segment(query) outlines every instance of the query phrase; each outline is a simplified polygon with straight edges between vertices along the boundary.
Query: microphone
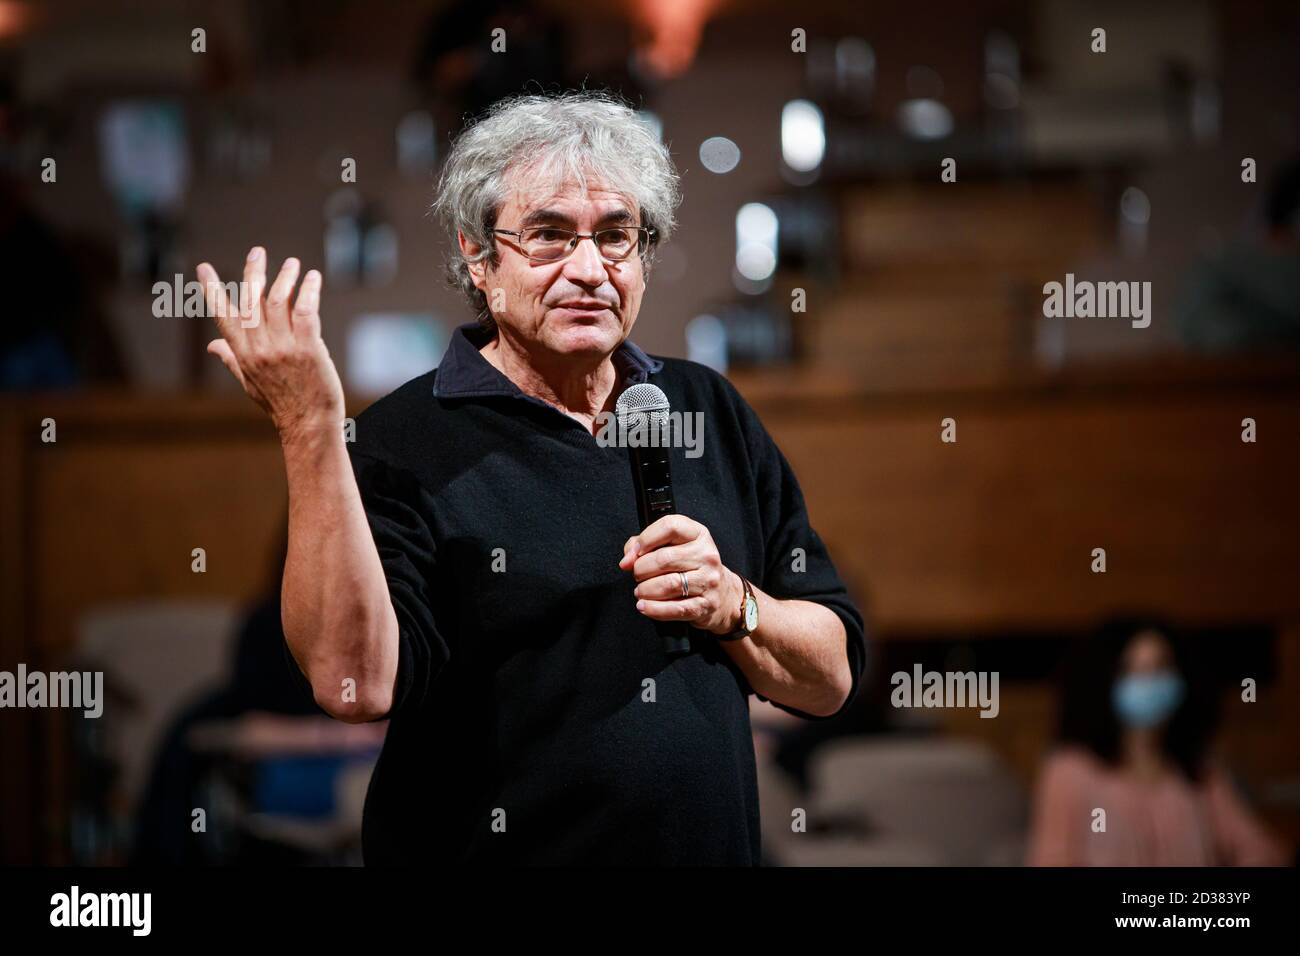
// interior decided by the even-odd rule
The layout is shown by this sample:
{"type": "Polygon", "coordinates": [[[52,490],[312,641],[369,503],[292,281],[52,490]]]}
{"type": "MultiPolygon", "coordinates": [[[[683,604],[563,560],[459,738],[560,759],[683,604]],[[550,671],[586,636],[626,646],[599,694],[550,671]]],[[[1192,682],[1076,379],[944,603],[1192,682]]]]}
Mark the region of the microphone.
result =
{"type": "MultiPolygon", "coordinates": [[[[664,392],[653,384],[643,383],[630,386],[617,398],[616,411],[622,437],[631,431],[645,436],[645,441],[629,448],[629,456],[637,498],[638,514],[642,530],[664,515],[675,513],[668,445],[657,440],[666,432],[669,419],[670,404],[664,392]]],[[[678,621],[655,621],[656,629],[663,639],[665,651],[670,657],[688,653],[690,649],[689,624],[678,621]]]]}

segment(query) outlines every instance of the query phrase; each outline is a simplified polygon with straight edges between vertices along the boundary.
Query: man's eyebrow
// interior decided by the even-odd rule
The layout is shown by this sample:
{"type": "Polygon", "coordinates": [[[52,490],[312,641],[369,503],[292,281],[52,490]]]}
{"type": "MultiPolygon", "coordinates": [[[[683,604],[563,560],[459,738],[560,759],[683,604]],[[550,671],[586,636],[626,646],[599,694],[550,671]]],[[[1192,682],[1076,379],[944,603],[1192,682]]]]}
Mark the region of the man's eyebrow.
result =
{"type": "MultiPolygon", "coordinates": [[[[521,229],[542,224],[553,224],[573,228],[574,220],[564,213],[553,209],[539,209],[531,212],[524,217],[521,222],[521,229]]],[[[597,226],[605,226],[613,224],[630,224],[635,222],[635,217],[626,209],[621,207],[605,214],[597,222],[597,226]]]]}
{"type": "Polygon", "coordinates": [[[625,224],[631,224],[636,221],[635,217],[626,209],[621,207],[602,216],[598,221],[598,225],[625,224]]]}

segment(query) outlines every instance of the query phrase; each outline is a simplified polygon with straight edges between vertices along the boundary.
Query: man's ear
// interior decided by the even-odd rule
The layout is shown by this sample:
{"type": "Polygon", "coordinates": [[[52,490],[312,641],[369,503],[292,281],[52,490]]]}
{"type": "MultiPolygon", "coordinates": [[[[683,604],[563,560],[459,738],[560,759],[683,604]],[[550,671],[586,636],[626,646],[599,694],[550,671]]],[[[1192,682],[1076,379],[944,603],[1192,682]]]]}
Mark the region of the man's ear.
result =
{"type": "Polygon", "coordinates": [[[462,255],[466,260],[467,268],[476,287],[482,291],[486,291],[486,278],[487,260],[472,261],[472,257],[478,255],[482,248],[479,244],[468,239],[459,229],[456,237],[462,255]]]}

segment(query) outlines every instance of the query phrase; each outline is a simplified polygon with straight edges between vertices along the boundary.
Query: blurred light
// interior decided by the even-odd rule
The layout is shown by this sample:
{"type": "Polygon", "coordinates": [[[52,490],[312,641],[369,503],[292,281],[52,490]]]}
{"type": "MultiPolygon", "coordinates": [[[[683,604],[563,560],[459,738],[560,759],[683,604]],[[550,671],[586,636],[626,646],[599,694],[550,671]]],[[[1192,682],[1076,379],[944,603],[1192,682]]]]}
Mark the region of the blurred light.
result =
{"type": "Polygon", "coordinates": [[[1119,241],[1123,254],[1131,258],[1140,257],[1146,252],[1151,208],[1149,199],[1144,191],[1135,187],[1129,187],[1123,193],[1120,200],[1119,241]]]}
{"type": "Polygon", "coordinates": [[[721,373],[725,373],[727,369],[727,337],[725,325],[718,317],[708,314],[701,314],[690,320],[687,324],[685,332],[689,360],[703,364],[721,373]]]}
{"type": "Polygon", "coordinates": [[[102,175],[115,199],[132,215],[179,209],[183,205],[190,179],[188,146],[183,113],[178,104],[166,101],[139,100],[113,103],[105,107],[98,128],[102,175]]]}
{"type": "Polygon", "coordinates": [[[1202,76],[1195,81],[1191,99],[1191,128],[1196,142],[1207,143],[1216,140],[1220,132],[1222,108],[1221,97],[1218,86],[1213,80],[1202,76]]]}
{"type": "Polygon", "coordinates": [[[370,228],[365,232],[362,250],[362,270],[365,284],[369,286],[382,286],[391,283],[398,273],[398,234],[394,227],[386,223],[381,223],[370,228]]]}
{"type": "Polygon", "coordinates": [[[1003,30],[995,29],[986,34],[984,46],[984,82],[983,93],[985,101],[991,108],[1001,110],[1016,109],[1020,103],[1020,57],[1019,48],[1014,39],[1003,30]]]}
{"type": "Polygon", "coordinates": [[[774,248],[778,230],[778,220],[774,211],[767,205],[755,202],[746,204],[737,212],[736,225],[738,243],[755,242],[770,245],[774,248]]]}
{"type": "Polygon", "coordinates": [[[1019,105],[1020,93],[1018,83],[1010,77],[1001,73],[989,73],[985,75],[984,95],[986,103],[992,108],[1002,110],[1014,109],[1019,105]]]}
{"type": "Polygon", "coordinates": [[[923,139],[938,139],[948,136],[955,126],[952,115],[948,108],[938,101],[931,99],[914,99],[903,102],[899,108],[899,123],[904,132],[913,137],[923,139]]]}
{"type": "Polygon", "coordinates": [[[776,259],[771,249],[755,244],[749,244],[738,249],[736,259],[736,267],[741,276],[753,282],[760,282],[771,277],[775,271],[776,259]]]}
{"type": "Polygon", "coordinates": [[[1121,213],[1126,220],[1135,224],[1145,224],[1149,222],[1151,208],[1149,199],[1145,192],[1135,187],[1128,187],[1121,196],[1120,207],[1121,213]]]}
{"type": "Polygon", "coordinates": [[[782,109],[781,131],[782,153],[784,161],[791,169],[801,172],[808,172],[820,166],[825,152],[825,136],[823,116],[819,108],[808,100],[795,100],[786,104],[782,109]]]}
{"type": "Polygon", "coordinates": [[[353,216],[340,216],[330,220],[326,228],[324,240],[325,277],[334,283],[350,284],[355,282],[361,247],[361,236],[357,221],[353,216]]]}
{"type": "Polygon", "coordinates": [[[448,336],[445,329],[430,313],[370,313],[357,316],[348,327],[346,372],[349,387],[366,394],[384,394],[435,366],[445,348],[448,336]]]}
{"type": "Polygon", "coordinates": [[[841,94],[855,98],[866,99],[873,90],[876,64],[874,52],[869,44],[861,37],[843,37],[837,43],[835,49],[835,67],[836,87],[841,94]]]}
{"type": "Polygon", "coordinates": [[[396,134],[398,167],[408,176],[427,176],[436,165],[436,146],[435,125],[432,115],[425,111],[413,111],[406,114],[398,123],[396,134]]]}
{"type": "Polygon", "coordinates": [[[658,141],[662,142],[663,138],[663,124],[661,118],[652,111],[643,109],[636,112],[636,118],[654,137],[658,141]]]}
{"type": "Polygon", "coordinates": [[[1020,64],[1019,47],[1013,38],[1004,31],[995,29],[988,33],[985,40],[984,55],[984,69],[987,74],[999,74],[1007,77],[1018,85],[1020,80],[1020,64]]]}
{"type": "Polygon", "coordinates": [[[739,210],[736,217],[736,270],[739,275],[750,282],[761,282],[770,278],[775,271],[777,256],[778,221],[775,212],[769,207],[761,203],[748,203],[739,210]]]}
{"type": "Polygon", "coordinates": [[[332,191],[326,199],[323,207],[324,217],[328,220],[344,216],[355,216],[359,214],[363,205],[359,190],[354,186],[342,186],[332,191]]]}
{"type": "Polygon", "coordinates": [[[928,66],[917,65],[909,68],[906,77],[907,90],[910,97],[920,99],[938,99],[943,95],[944,85],[942,79],[936,71],[928,66]]]}
{"type": "Polygon", "coordinates": [[[0,39],[15,36],[24,31],[32,22],[31,10],[24,4],[8,0],[0,0],[0,39]]]}
{"type": "Polygon", "coordinates": [[[647,43],[637,50],[637,57],[661,79],[671,78],[685,71],[693,60],[699,45],[705,23],[720,0],[634,0],[633,17],[641,28],[647,43]]]}
{"type": "Polygon", "coordinates": [[[729,139],[719,136],[715,136],[705,140],[701,145],[699,151],[699,158],[704,167],[715,174],[724,174],[730,172],[738,165],[741,154],[739,149],[735,143],[729,139]]]}

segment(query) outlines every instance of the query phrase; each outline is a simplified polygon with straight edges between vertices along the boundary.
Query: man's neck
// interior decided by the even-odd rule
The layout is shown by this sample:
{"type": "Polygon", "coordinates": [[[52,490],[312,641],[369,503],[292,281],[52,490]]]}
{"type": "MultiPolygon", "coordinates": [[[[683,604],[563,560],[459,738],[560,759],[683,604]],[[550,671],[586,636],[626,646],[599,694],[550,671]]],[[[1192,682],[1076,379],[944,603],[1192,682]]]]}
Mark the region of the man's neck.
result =
{"type": "Polygon", "coordinates": [[[595,362],[586,362],[570,357],[546,357],[527,352],[500,331],[480,351],[485,359],[500,371],[524,393],[554,406],[566,414],[580,421],[593,433],[596,416],[613,408],[617,371],[610,356],[604,356],[595,362]]]}

